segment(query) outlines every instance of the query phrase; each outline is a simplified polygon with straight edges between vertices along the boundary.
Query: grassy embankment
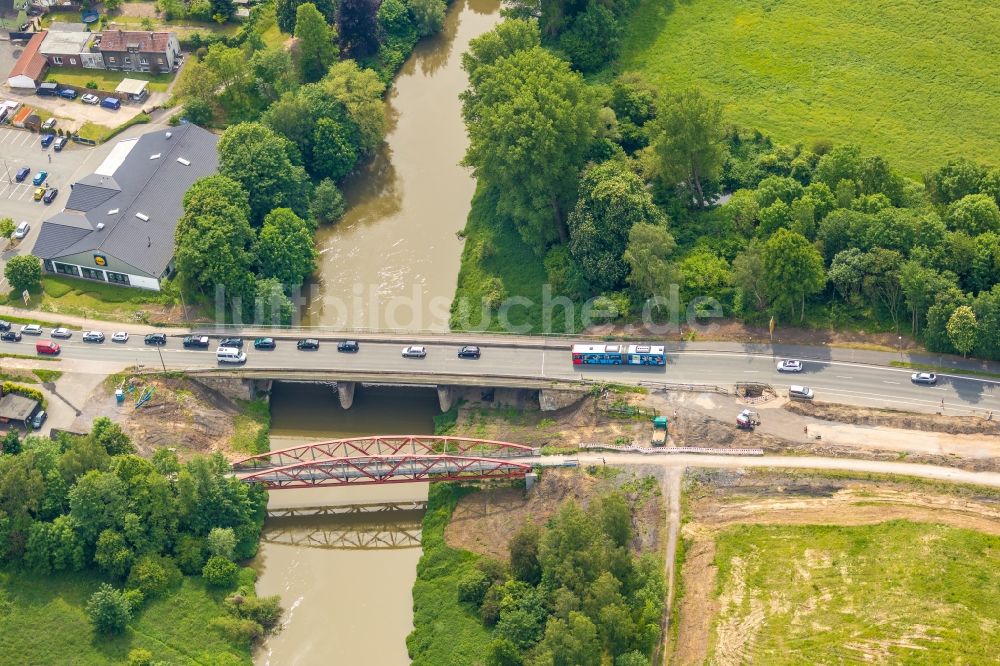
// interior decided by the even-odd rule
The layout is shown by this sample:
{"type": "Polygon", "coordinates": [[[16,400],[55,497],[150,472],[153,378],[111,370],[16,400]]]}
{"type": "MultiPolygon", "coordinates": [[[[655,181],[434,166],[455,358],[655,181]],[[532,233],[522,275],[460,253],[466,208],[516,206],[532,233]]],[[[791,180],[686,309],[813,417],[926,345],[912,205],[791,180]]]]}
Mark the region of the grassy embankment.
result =
{"type": "Polygon", "coordinates": [[[168,596],[148,601],[124,633],[114,638],[96,640],[84,610],[88,599],[103,579],[88,573],[67,575],[55,574],[44,576],[0,572],[0,653],[3,663],[24,666],[59,664],[74,664],[80,666],[124,664],[130,649],[141,648],[149,650],[158,662],[174,664],[224,663],[210,660],[224,651],[230,653],[233,659],[226,664],[251,664],[249,649],[231,645],[209,626],[211,619],[225,614],[221,601],[222,593],[210,592],[198,578],[185,577],[179,588],[168,596]]]}
{"type": "Polygon", "coordinates": [[[1000,600],[1000,537],[964,529],[904,521],[893,521],[872,525],[847,527],[818,525],[804,526],[742,525],[726,529],[717,536],[715,563],[718,568],[717,590],[721,607],[713,628],[710,654],[718,657],[723,634],[738,640],[747,650],[746,660],[753,663],[786,664],[807,663],[822,654],[837,661],[863,661],[870,658],[889,662],[938,663],[989,663],[1000,651],[1000,625],[996,621],[1000,600]]]}
{"type": "MultiPolygon", "coordinates": [[[[32,310],[40,310],[60,314],[126,321],[148,321],[148,308],[152,306],[166,306],[176,303],[176,296],[169,290],[157,292],[77,279],[52,276],[44,276],[41,282],[41,289],[31,292],[31,300],[26,308],[19,294],[10,293],[0,299],[0,304],[32,310]]],[[[5,316],[7,321],[27,323],[41,323],[31,319],[5,316]]],[[[81,327],[66,325],[67,328],[79,329],[81,327]]]]}
{"type": "Polygon", "coordinates": [[[663,91],[695,86],[724,102],[727,119],[758,129],[787,144],[823,139],[859,143],[866,151],[880,154],[911,178],[958,156],[1000,165],[1000,135],[993,129],[1000,124],[1000,83],[995,74],[1000,64],[1000,4],[966,0],[948,3],[929,3],[918,0],[872,0],[868,2],[826,2],[822,0],[693,0],[679,3],[644,0],[627,27],[618,71],[638,71],[663,91]]]}
{"type": "Polygon", "coordinates": [[[252,454],[264,453],[270,450],[269,432],[270,426],[270,410],[269,403],[265,400],[254,400],[252,401],[240,401],[242,412],[235,417],[234,422],[235,430],[230,443],[231,450],[241,453],[252,454]]]}

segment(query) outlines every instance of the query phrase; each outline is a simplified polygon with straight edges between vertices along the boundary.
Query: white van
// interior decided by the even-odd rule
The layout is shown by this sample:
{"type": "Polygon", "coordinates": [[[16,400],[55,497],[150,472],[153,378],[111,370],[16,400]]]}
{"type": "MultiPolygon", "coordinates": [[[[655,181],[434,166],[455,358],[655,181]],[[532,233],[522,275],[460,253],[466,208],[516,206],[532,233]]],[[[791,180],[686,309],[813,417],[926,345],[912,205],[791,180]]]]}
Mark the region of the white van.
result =
{"type": "Polygon", "coordinates": [[[811,400],[814,396],[814,391],[810,388],[802,386],[792,385],[789,389],[789,399],[796,399],[811,400]]]}
{"type": "Polygon", "coordinates": [[[217,350],[217,360],[221,363],[245,363],[246,359],[246,354],[237,348],[227,347],[219,347],[217,350]]]}

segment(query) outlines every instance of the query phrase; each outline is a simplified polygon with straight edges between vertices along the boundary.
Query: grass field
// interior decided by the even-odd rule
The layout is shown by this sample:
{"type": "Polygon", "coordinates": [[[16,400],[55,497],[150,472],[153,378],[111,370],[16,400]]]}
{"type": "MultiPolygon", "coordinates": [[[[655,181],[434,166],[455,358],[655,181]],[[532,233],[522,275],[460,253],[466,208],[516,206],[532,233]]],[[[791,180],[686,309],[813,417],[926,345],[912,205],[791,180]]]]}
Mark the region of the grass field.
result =
{"type": "Polygon", "coordinates": [[[746,525],[725,529],[716,539],[717,590],[720,602],[710,647],[711,663],[793,664],[812,663],[844,663],[989,664],[1000,652],[1000,624],[997,620],[1000,603],[1000,537],[964,529],[905,521],[892,521],[863,527],[746,525]]]}
{"type": "Polygon", "coordinates": [[[126,78],[147,81],[150,92],[165,92],[173,78],[174,74],[156,74],[145,72],[96,70],[71,67],[50,67],[46,76],[47,80],[84,88],[90,81],[96,83],[99,91],[113,92],[121,81],[126,78]]]}
{"type": "MultiPolygon", "coordinates": [[[[33,310],[42,310],[60,314],[114,319],[124,321],[142,321],[147,310],[173,304],[174,298],[170,294],[120,286],[92,281],[47,275],[41,279],[41,289],[32,292],[29,304],[25,305],[19,294],[10,293],[0,299],[0,304],[33,310]]],[[[7,321],[25,323],[39,323],[35,319],[6,316],[7,321]]],[[[81,329],[76,325],[65,325],[69,328],[81,329]]]]}
{"type": "Polygon", "coordinates": [[[845,2],[818,0],[643,0],[628,28],[619,69],[641,71],[664,91],[695,85],[723,101],[729,119],[759,129],[788,144],[826,138],[838,142],[857,142],[869,151],[882,153],[907,175],[915,176],[958,155],[1000,166],[1000,46],[1000,3],[977,0],[876,0],[845,2]]]}
{"type": "Polygon", "coordinates": [[[87,600],[101,581],[90,574],[35,576],[0,572],[0,653],[3,663],[21,666],[72,664],[79,666],[124,664],[130,649],[144,648],[153,653],[155,662],[174,664],[251,664],[249,650],[233,647],[208,625],[210,620],[225,613],[220,602],[207,591],[199,579],[187,577],[176,592],[166,597],[148,602],[122,636],[104,640],[95,639],[84,611],[87,600]],[[217,657],[228,652],[232,658],[227,662],[217,657]]]}

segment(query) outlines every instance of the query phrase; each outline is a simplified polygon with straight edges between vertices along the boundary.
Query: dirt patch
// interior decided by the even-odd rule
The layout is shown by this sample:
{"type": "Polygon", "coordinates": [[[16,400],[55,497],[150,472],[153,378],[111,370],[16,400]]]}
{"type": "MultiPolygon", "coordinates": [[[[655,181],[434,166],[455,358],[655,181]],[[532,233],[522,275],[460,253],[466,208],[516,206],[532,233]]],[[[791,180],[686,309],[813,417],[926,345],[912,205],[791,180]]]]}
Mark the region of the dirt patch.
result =
{"type": "Polygon", "coordinates": [[[658,483],[642,483],[638,475],[626,473],[605,473],[602,467],[595,475],[579,469],[547,469],[530,492],[509,488],[487,488],[463,497],[458,504],[445,531],[445,540],[450,546],[505,560],[509,557],[508,542],[527,520],[542,526],[565,501],[572,499],[585,508],[594,499],[615,488],[622,489],[632,508],[632,523],[634,538],[631,547],[635,552],[658,552],[664,544],[664,509],[658,483]]]}
{"type": "Polygon", "coordinates": [[[788,401],[783,405],[784,409],[793,413],[824,420],[857,425],[876,426],[883,426],[903,429],[954,434],[979,434],[1000,435],[1000,421],[988,420],[978,417],[948,416],[849,406],[832,403],[788,401]]]}
{"type": "Polygon", "coordinates": [[[181,378],[134,378],[132,383],[135,389],[127,395],[124,404],[117,404],[114,395],[117,382],[113,379],[100,386],[93,392],[73,426],[73,430],[88,431],[94,418],[108,417],[120,424],[143,454],[150,454],[159,447],[175,447],[181,456],[218,451],[228,454],[227,448],[234,434],[234,420],[241,410],[237,404],[197,382],[181,378]],[[141,407],[135,408],[136,400],[148,386],[153,389],[152,398],[141,407]]]}

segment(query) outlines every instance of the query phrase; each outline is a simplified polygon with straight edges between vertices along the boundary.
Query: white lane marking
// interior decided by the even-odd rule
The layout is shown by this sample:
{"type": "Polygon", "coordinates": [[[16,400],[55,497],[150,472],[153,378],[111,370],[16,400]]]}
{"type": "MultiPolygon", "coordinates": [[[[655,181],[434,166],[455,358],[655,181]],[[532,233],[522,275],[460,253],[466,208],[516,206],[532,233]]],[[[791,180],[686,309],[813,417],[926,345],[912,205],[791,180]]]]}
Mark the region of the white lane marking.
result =
{"type": "Polygon", "coordinates": [[[851,379],[854,377],[848,376],[842,376],[838,375],[837,378],[844,379],[851,379]]]}
{"type": "Polygon", "coordinates": [[[898,385],[901,383],[899,382],[883,380],[883,383],[890,384],[898,385]]]}
{"type": "Polygon", "coordinates": [[[747,373],[759,373],[759,371],[755,370],[745,370],[742,372],[747,373]]]}

